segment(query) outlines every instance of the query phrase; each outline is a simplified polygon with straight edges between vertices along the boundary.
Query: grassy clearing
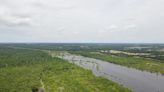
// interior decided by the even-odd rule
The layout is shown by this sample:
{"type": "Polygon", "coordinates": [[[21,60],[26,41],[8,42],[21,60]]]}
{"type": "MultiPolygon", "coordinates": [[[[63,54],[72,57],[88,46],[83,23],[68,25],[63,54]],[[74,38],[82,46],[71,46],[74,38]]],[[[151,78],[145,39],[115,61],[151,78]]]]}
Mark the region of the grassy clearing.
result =
{"type": "Polygon", "coordinates": [[[67,61],[57,58],[53,58],[51,57],[47,54],[43,52],[39,51],[28,50],[18,49],[11,49],[5,48],[7,49],[0,49],[0,92],[31,92],[33,88],[38,88],[42,86],[45,88],[46,92],[130,92],[128,89],[121,86],[113,82],[101,77],[95,77],[92,73],[91,71],[83,69],[73,64],[67,62],[67,61]]]}
{"type": "Polygon", "coordinates": [[[72,52],[70,53],[77,54],[78,54],[88,57],[99,59],[110,62],[116,64],[122,65],[135,68],[142,70],[146,70],[146,71],[159,73],[164,74],[164,63],[161,63],[155,60],[151,59],[144,58],[140,57],[132,57],[128,56],[130,57],[118,56],[112,55],[100,53],[98,52],[86,52],[81,51],[77,52],[72,52]]]}

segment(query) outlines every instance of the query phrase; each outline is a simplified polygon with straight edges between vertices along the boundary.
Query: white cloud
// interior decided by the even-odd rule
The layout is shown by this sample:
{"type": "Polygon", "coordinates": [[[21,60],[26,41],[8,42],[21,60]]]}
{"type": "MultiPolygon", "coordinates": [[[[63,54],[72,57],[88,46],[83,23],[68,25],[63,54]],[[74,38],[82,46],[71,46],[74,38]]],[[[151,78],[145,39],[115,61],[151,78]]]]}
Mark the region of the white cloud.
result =
{"type": "Polygon", "coordinates": [[[27,17],[23,17],[23,18],[17,16],[7,15],[5,16],[0,16],[0,24],[10,26],[28,26],[32,24],[31,18],[27,17]]]}
{"type": "Polygon", "coordinates": [[[164,19],[164,0],[0,0],[0,41],[20,41],[20,39],[27,39],[21,41],[49,41],[56,42],[61,41],[68,42],[72,41],[83,42],[87,41],[108,42],[132,42],[136,41],[137,42],[141,41],[148,42],[164,42],[160,39],[164,39],[164,35],[162,34],[164,29],[163,23],[164,19]],[[159,36],[152,37],[154,34],[159,36]],[[24,35],[18,39],[21,34],[24,35]],[[9,39],[9,37],[14,39],[9,39]],[[15,34],[12,33],[15,32],[15,34]]]}
{"type": "Polygon", "coordinates": [[[112,24],[114,25],[110,25],[107,29],[112,30],[119,28],[117,27],[119,26],[112,24]]]}
{"type": "Polygon", "coordinates": [[[26,9],[22,10],[19,10],[23,8],[25,7],[23,7],[18,5],[10,2],[11,3],[5,2],[7,3],[1,3],[0,6],[0,23],[1,25],[12,26],[28,26],[32,24],[32,20],[31,15],[28,15],[30,14],[23,12],[26,11],[26,9]],[[19,9],[17,8],[21,8],[19,9]]]}
{"type": "Polygon", "coordinates": [[[136,28],[138,26],[135,24],[128,24],[130,25],[125,25],[123,29],[127,30],[130,29],[136,28]]]}

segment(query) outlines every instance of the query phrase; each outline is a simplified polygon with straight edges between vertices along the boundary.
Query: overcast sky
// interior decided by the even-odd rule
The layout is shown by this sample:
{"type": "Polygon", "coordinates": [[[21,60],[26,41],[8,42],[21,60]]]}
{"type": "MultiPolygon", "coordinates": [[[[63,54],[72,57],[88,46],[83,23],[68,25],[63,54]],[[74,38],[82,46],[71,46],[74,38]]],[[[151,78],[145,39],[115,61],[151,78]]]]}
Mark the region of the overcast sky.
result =
{"type": "Polygon", "coordinates": [[[0,42],[93,42],[120,43],[118,42],[125,43],[123,42],[130,43],[164,43],[164,0],[0,0],[0,42]]]}

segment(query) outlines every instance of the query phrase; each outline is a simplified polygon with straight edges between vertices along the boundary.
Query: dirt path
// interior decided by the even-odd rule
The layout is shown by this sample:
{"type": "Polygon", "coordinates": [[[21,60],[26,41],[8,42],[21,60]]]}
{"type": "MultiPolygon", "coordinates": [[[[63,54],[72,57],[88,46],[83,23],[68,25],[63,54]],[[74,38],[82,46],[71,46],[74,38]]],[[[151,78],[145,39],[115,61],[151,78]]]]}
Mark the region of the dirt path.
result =
{"type": "Polygon", "coordinates": [[[42,80],[40,80],[40,82],[42,86],[42,88],[41,86],[38,90],[38,92],[45,92],[45,89],[44,84],[42,80]]]}

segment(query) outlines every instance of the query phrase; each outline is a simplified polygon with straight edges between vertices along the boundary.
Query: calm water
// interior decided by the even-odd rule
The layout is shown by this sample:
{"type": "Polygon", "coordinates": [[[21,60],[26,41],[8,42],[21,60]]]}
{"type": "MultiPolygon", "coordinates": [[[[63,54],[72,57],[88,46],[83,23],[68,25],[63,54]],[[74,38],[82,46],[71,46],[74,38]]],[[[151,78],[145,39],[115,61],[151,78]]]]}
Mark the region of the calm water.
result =
{"type": "Polygon", "coordinates": [[[135,92],[164,92],[164,76],[163,76],[159,74],[151,73],[134,69],[132,68],[128,68],[123,66],[117,65],[107,62],[104,61],[91,58],[89,58],[81,56],[68,54],[65,54],[59,57],[65,59],[82,67],[88,69],[92,70],[93,73],[97,76],[103,76],[110,80],[112,80],[129,88],[135,92]]]}

